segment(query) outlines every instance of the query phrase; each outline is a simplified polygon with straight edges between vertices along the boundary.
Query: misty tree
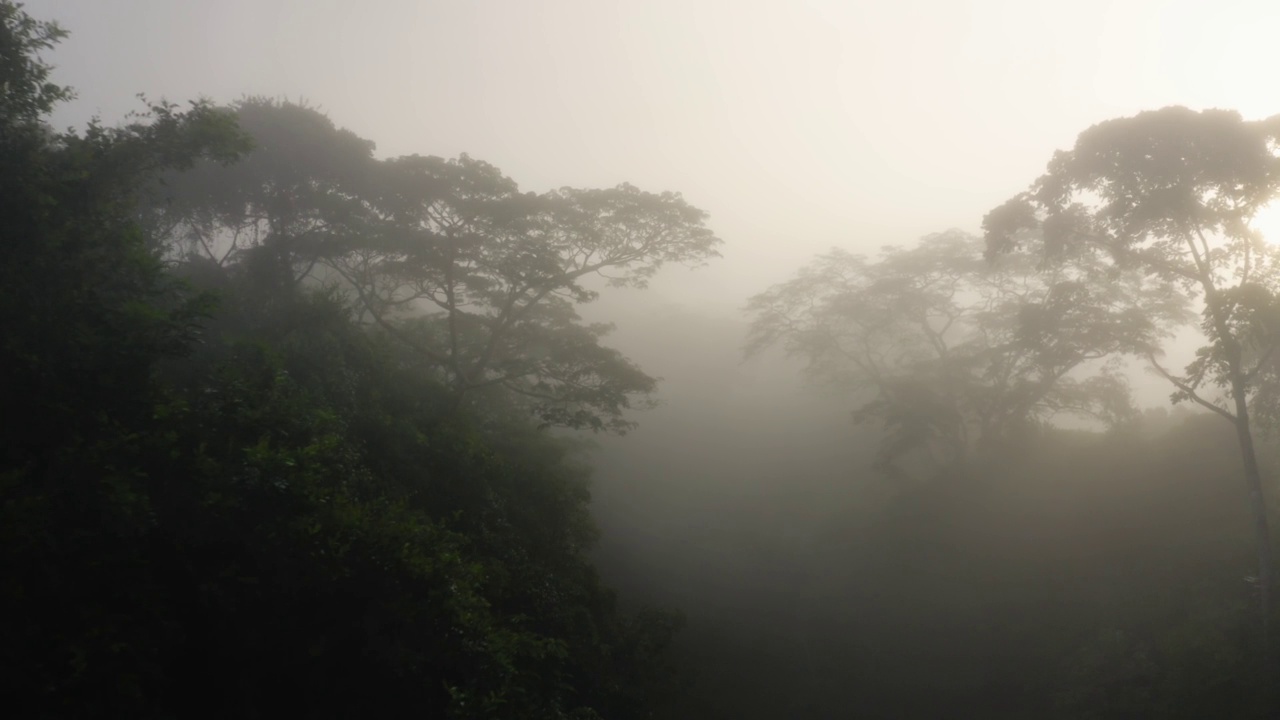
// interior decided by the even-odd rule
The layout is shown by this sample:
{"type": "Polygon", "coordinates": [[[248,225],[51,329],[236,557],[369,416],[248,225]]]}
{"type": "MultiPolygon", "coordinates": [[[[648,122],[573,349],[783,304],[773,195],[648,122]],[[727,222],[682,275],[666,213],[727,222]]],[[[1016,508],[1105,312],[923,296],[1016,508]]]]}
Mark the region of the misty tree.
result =
{"type": "Polygon", "coordinates": [[[67,36],[67,32],[55,22],[39,20],[25,13],[21,4],[3,1],[0,5],[0,89],[0,130],[7,135],[22,127],[42,126],[48,113],[58,104],[72,97],[72,89],[50,82],[52,67],[40,57],[40,53],[51,49],[67,36]]]}
{"type": "Polygon", "coordinates": [[[790,280],[752,298],[747,306],[752,319],[747,349],[749,356],[775,344],[805,361],[808,376],[864,398],[854,418],[877,423],[886,433],[877,464],[893,471],[898,461],[918,452],[942,465],[962,459],[971,449],[1009,440],[1048,419],[1065,414],[1085,416],[1114,425],[1132,417],[1128,386],[1114,363],[1100,363],[1106,358],[1150,350],[1163,331],[1166,316],[1180,312],[1180,301],[1150,283],[1089,283],[1098,268],[1084,262],[1060,263],[1044,271],[1025,257],[1008,257],[991,264],[983,261],[982,239],[954,230],[925,237],[914,248],[886,248],[874,261],[837,249],[821,256],[790,280]]]}
{"type": "Polygon", "coordinates": [[[651,393],[655,382],[620,354],[599,344],[610,325],[582,323],[574,306],[594,300],[599,294],[587,281],[598,277],[611,287],[642,287],[666,263],[699,264],[716,255],[720,241],[704,224],[706,215],[675,193],[648,193],[627,184],[607,189],[561,189],[540,194],[524,193],[494,166],[464,155],[456,159],[411,156],[385,162],[384,188],[375,211],[387,231],[347,253],[330,257],[327,264],[352,287],[365,313],[439,365],[460,402],[467,394],[498,388],[530,400],[532,409],[548,424],[618,430],[628,427],[621,415],[633,398],[651,393]]]}
{"type": "Polygon", "coordinates": [[[369,234],[369,191],[377,163],[373,156],[374,143],[338,127],[318,110],[305,104],[247,97],[231,106],[239,126],[254,140],[254,151],[233,165],[202,164],[183,173],[171,173],[152,187],[146,220],[159,250],[171,261],[183,263],[189,272],[237,269],[254,274],[267,291],[281,292],[312,278],[320,258],[344,251],[355,238],[369,234]]]}
{"type": "Polygon", "coordinates": [[[1271,541],[1261,475],[1251,427],[1252,403],[1266,367],[1279,343],[1280,255],[1250,223],[1280,192],[1280,116],[1261,121],[1244,121],[1237,112],[1172,107],[1099,123],[1080,134],[1073,150],[1056,152],[1045,173],[1027,190],[987,215],[984,225],[989,252],[994,256],[1020,250],[1029,230],[1044,235],[1043,247],[1033,251],[1051,266],[1061,257],[1086,257],[1131,282],[1135,272],[1173,287],[1203,303],[1200,325],[1204,339],[1194,358],[1180,373],[1164,367],[1155,347],[1146,356],[1153,370],[1174,385],[1173,402],[1194,401],[1234,426],[1249,494],[1258,558],[1264,637],[1268,628],[1273,580],[1271,541]]]}
{"type": "Polygon", "coordinates": [[[242,164],[229,168],[205,166],[156,188],[150,221],[172,258],[214,273],[245,272],[260,276],[267,288],[309,283],[327,286],[347,296],[361,319],[382,330],[434,366],[458,404],[500,394],[504,404],[515,396],[546,424],[623,432],[630,424],[622,415],[636,402],[647,402],[656,381],[602,341],[610,325],[582,323],[575,306],[596,299],[599,286],[642,287],[666,263],[697,265],[717,255],[718,238],[705,225],[706,215],[675,193],[649,193],[626,184],[606,189],[560,189],[539,194],[523,192],[494,166],[464,155],[455,159],[415,156],[376,161],[371,143],[337,127],[318,110],[293,103],[252,98],[235,105],[242,124],[258,147],[242,164]]]}

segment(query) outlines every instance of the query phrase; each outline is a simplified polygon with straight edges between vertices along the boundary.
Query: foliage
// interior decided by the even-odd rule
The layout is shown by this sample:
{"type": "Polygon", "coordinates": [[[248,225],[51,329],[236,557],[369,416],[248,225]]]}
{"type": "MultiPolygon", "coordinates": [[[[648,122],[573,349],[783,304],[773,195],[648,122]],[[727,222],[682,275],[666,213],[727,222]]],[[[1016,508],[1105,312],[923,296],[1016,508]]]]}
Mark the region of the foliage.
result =
{"type": "Polygon", "coordinates": [[[36,124],[59,103],[71,98],[71,89],[50,82],[52,68],[40,58],[40,52],[53,49],[68,34],[57,23],[39,20],[24,12],[22,3],[7,1],[0,3],[0,89],[0,117],[4,118],[4,125],[0,127],[0,132],[11,133],[19,126],[36,124]]]}
{"type": "Polygon", "coordinates": [[[1192,401],[1228,420],[1236,431],[1254,525],[1259,564],[1261,621],[1264,638],[1268,635],[1273,580],[1272,544],[1262,476],[1254,443],[1251,417],[1266,364],[1280,344],[1275,312],[1280,284],[1280,247],[1268,244],[1250,224],[1256,214],[1280,196],[1280,117],[1247,122],[1236,112],[1172,107],[1100,123],[1081,133],[1073,150],[1056,152],[1045,173],[1029,189],[988,214],[983,222],[990,255],[1016,251],[1030,231],[1044,237],[1044,258],[1087,257],[1119,274],[1127,271],[1147,279],[1155,279],[1203,301],[1202,345],[1181,376],[1160,365],[1158,347],[1146,353],[1150,366],[1174,386],[1173,402],[1192,401]]]}
{"type": "Polygon", "coordinates": [[[1247,523],[1219,479],[1237,440],[1266,523],[1249,421],[1280,418],[1276,256],[1247,223],[1276,193],[1276,124],[1175,108],[1097,126],[1026,194],[988,215],[986,262],[975,238],[950,231],[870,260],[835,251],[751,301],[753,352],[776,343],[807,360],[810,376],[865,399],[858,414],[888,432],[880,457],[891,463],[925,447],[954,462],[972,446],[1023,440],[1019,453],[988,453],[940,467],[940,483],[908,487],[848,473],[870,440],[798,420],[807,408],[709,402],[730,383],[696,378],[703,415],[661,429],[680,444],[629,450],[614,472],[687,490],[713,467],[678,465],[706,447],[732,457],[726,485],[683,508],[702,539],[724,528],[736,533],[717,557],[677,533],[669,501],[639,531],[647,543],[669,535],[668,593],[691,599],[695,631],[679,648],[703,683],[693,695],[668,650],[683,619],[662,609],[631,611],[592,566],[591,470],[559,427],[625,431],[628,409],[650,400],[656,381],[602,341],[609,327],[583,323],[576,310],[608,285],[641,287],[666,264],[699,264],[717,254],[704,214],[673,193],[647,193],[631,186],[524,193],[495,167],[467,156],[376,159],[373,145],[306,105],[253,98],[232,105],[152,103],[121,126],[54,132],[46,118],[69,95],[40,58],[64,32],[0,0],[0,322],[1,406],[12,421],[0,457],[0,690],[13,717],[431,717],[625,720],[658,717],[1015,717],[1276,717],[1276,691],[1248,610],[1247,523]],[[1109,358],[1157,352],[1191,292],[1205,300],[1203,351],[1175,382],[1177,394],[1231,420],[1235,439],[1216,416],[1193,416],[1155,431],[1136,418],[1109,358]],[[1070,412],[1108,421],[1110,432],[1027,431],[1070,412]]]}
{"type": "Polygon", "coordinates": [[[0,125],[36,129],[0,135],[0,231],[6,239],[0,271],[0,319],[7,323],[0,359],[7,372],[0,403],[14,423],[0,458],[0,560],[7,572],[0,598],[0,688],[12,717],[432,716],[458,718],[647,718],[675,682],[662,657],[679,620],[663,611],[624,615],[587,560],[596,533],[587,511],[587,472],[567,444],[530,425],[523,406],[492,399],[486,416],[461,407],[431,360],[358,319],[344,291],[284,273],[369,225],[367,208],[340,190],[358,181],[371,146],[356,137],[336,148],[331,124],[306,108],[246,103],[234,113],[209,105],[156,103],[123,126],[53,134],[39,125],[54,100],[67,95],[47,84],[48,69],[33,57],[61,34],[0,0],[6,69],[18,68],[20,82],[5,82],[0,125]],[[255,164],[261,150],[224,169],[251,147],[238,119],[258,145],[289,139],[302,166],[255,164]],[[268,218],[270,231],[249,243],[236,239],[226,220],[247,208],[268,218]],[[293,191],[305,213],[267,205],[293,191]],[[168,192],[205,183],[195,196],[168,192]]]}
{"type": "Polygon", "coordinates": [[[1172,107],[1102,123],[1082,133],[1073,151],[1056,153],[1046,172],[1029,190],[989,213],[984,222],[989,252],[997,254],[1020,248],[1029,228],[1045,234],[1045,255],[1052,257],[1065,252],[1087,256],[1113,269],[1135,269],[1176,286],[1204,302],[1202,329],[1207,342],[1181,378],[1165,373],[1176,386],[1175,400],[1194,400],[1217,412],[1234,412],[1200,396],[1202,386],[1238,387],[1243,394],[1250,392],[1258,357],[1268,357],[1276,341],[1274,311],[1279,254],[1249,222],[1280,194],[1280,155],[1276,150],[1280,118],[1247,123],[1232,111],[1195,111],[1172,107]]]}
{"type": "Polygon", "coordinates": [[[1099,269],[1083,262],[1059,263],[1043,269],[1022,256],[983,263],[979,240],[956,230],[925,237],[911,249],[886,248],[878,259],[868,260],[837,249],[825,254],[788,281],[752,298],[747,308],[752,317],[748,355],[778,343],[806,361],[809,376],[867,398],[854,417],[875,422],[887,432],[880,463],[887,466],[911,452],[926,449],[944,464],[963,458],[970,446],[996,444],[1057,415],[1072,414],[1101,419],[1115,426],[1131,417],[1126,383],[1113,366],[1091,367],[1110,355],[1144,353],[1164,331],[1164,324],[1181,312],[1180,298],[1149,284],[1095,283],[1099,269]]]}
{"type": "Polygon", "coordinates": [[[500,397],[503,408],[515,397],[546,425],[618,431],[631,427],[623,412],[653,394],[656,382],[620,354],[599,344],[609,325],[582,323],[574,308],[599,296],[586,282],[599,277],[612,286],[642,287],[666,263],[699,264],[716,255],[718,240],[704,225],[705,215],[674,193],[649,194],[627,184],[601,191],[564,188],[541,194],[524,193],[494,166],[464,155],[455,159],[415,156],[374,161],[372,144],[338,128],[314,109],[286,102],[248,98],[234,109],[259,146],[243,164],[225,169],[209,165],[169,183],[154,200],[157,227],[172,257],[194,256],[224,269],[268,273],[281,288],[310,281],[342,289],[363,321],[374,324],[431,362],[459,405],[473,397],[500,397]]]}

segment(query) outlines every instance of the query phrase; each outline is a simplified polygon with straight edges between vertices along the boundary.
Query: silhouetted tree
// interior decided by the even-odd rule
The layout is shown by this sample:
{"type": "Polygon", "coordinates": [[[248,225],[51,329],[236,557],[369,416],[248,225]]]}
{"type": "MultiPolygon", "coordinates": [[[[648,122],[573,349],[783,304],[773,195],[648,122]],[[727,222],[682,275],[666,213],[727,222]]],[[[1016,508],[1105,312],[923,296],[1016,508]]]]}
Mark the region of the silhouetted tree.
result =
{"type": "Polygon", "coordinates": [[[1251,396],[1257,391],[1261,368],[1280,342],[1276,318],[1280,305],[1280,254],[1249,222],[1280,194],[1280,116],[1262,121],[1244,121],[1237,112],[1172,107],[1099,123],[1081,133],[1073,150],[1056,152],[1046,171],[1029,189],[988,214],[983,222],[990,255],[995,256],[1017,250],[1030,229],[1044,236],[1041,257],[1050,267],[1062,258],[1083,256],[1114,270],[1109,282],[1131,282],[1133,270],[1169,284],[1202,301],[1204,343],[1181,375],[1164,368],[1154,347],[1146,356],[1153,369],[1175,386],[1173,401],[1193,401],[1231,422],[1237,437],[1255,530],[1264,636],[1268,630],[1274,579],[1271,538],[1261,476],[1251,428],[1251,396]],[[1225,391],[1224,403],[1205,392],[1214,388],[1225,391]]]}
{"type": "Polygon", "coordinates": [[[562,189],[540,194],[524,193],[494,166],[463,156],[453,160],[416,156],[374,162],[371,144],[337,128],[318,111],[286,102],[247,100],[235,106],[238,115],[259,146],[244,164],[227,169],[211,168],[174,180],[157,194],[156,223],[174,255],[193,254],[223,268],[266,252],[267,266],[285,285],[309,280],[338,286],[367,319],[432,362],[459,404],[473,395],[516,396],[547,425],[622,431],[631,425],[622,415],[633,401],[651,396],[656,383],[622,355],[599,344],[609,325],[582,323],[574,307],[599,295],[585,283],[596,277],[615,287],[641,287],[666,263],[700,264],[717,255],[718,238],[704,225],[706,216],[675,193],[648,193],[626,184],[603,190],[562,189]]]}
{"type": "Polygon", "coordinates": [[[1079,378],[1089,363],[1114,355],[1146,353],[1163,333],[1168,316],[1180,313],[1179,299],[1148,283],[1094,283],[1099,269],[1087,263],[1060,263],[1043,271],[1024,257],[1003,258],[993,265],[982,261],[981,240],[956,230],[926,237],[910,249],[886,248],[874,262],[837,249],[825,254],[790,280],[752,298],[747,306],[752,318],[747,354],[778,344],[806,361],[811,378],[869,397],[854,417],[876,421],[887,433],[879,462],[885,467],[912,450],[927,449],[945,465],[962,459],[972,446],[996,443],[1035,423],[1063,414],[1085,415],[1115,424],[1131,417],[1127,383],[1111,366],[1079,378]]]}

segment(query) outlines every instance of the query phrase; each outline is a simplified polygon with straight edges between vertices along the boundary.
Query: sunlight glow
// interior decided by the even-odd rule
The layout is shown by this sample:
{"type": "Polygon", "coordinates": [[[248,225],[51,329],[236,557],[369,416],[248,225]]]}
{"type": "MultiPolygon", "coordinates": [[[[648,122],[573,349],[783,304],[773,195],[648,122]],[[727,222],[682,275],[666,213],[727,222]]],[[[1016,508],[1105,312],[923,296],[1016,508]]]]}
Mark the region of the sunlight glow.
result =
{"type": "Polygon", "coordinates": [[[1271,244],[1280,244],[1280,202],[1274,202],[1256,214],[1251,226],[1261,233],[1264,241],[1271,244]]]}

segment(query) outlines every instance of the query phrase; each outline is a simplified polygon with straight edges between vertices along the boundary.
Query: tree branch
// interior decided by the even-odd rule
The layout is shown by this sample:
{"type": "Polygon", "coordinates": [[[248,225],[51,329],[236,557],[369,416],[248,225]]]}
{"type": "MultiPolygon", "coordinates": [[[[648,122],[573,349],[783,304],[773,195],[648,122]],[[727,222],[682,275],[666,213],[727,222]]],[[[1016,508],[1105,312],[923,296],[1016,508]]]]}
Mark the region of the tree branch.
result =
{"type": "Polygon", "coordinates": [[[1245,375],[1245,382],[1252,383],[1257,375],[1280,346],[1280,340],[1272,342],[1270,346],[1258,361],[1253,369],[1245,375]]]}
{"type": "Polygon", "coordinates": [[[353,277],[336,263],[326,262],[325,264],[345,279],[356,293],[362,304],[377,324],[394,337],[435,362],[448,366],[450,360],[425,345],[414,340],[400,329],[382,317],[354,277],[353,277]]]}
{"type": "Polygon", "coordinates": [[[1236,416],[1224,409],[1202,398],[1196,393],[1194,388],[1174,376],[1161,366],[1155,358],[1154,354],[1148,354],[1147,359],[1159,374],[1188,396],[1191,400],[1223,417],[1233,424],[1237,422],[1236,416]]]}

